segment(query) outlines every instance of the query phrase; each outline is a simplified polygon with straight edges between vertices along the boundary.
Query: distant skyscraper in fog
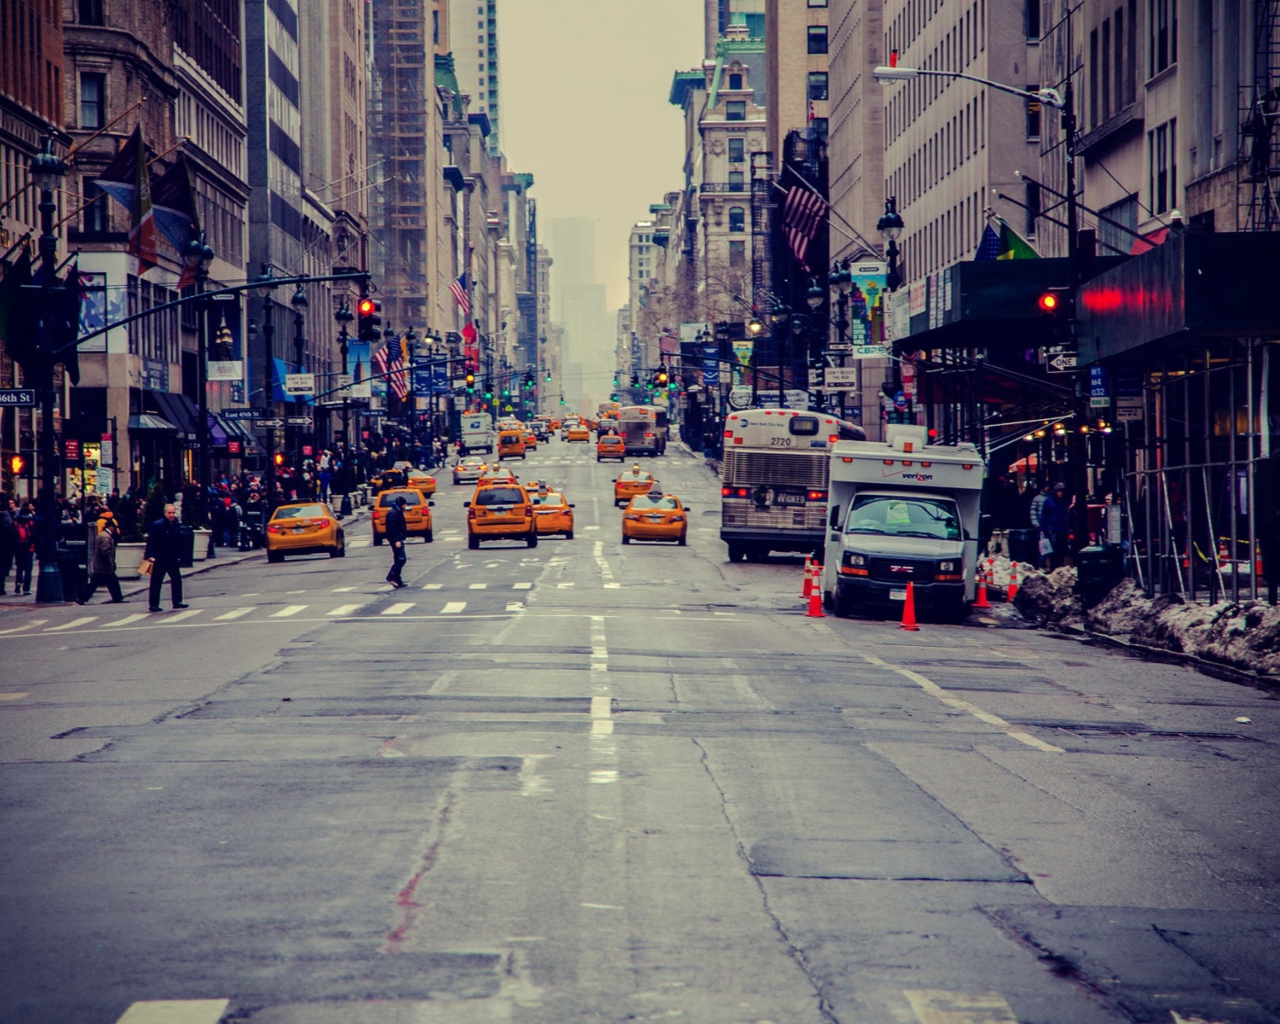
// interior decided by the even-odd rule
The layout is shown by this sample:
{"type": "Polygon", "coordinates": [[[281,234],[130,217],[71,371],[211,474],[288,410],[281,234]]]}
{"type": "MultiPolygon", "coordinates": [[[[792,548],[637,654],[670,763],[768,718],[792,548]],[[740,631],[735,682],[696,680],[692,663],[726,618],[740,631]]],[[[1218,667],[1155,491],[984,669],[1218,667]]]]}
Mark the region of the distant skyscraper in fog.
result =
{"type": "Polygon", "coordinates": [[[613,370],[616,327],[607,309],[606,290],[596,265],[595,223],[587,218],[550,219],[546,226],[547,247],[555,261],[556,272],[552,277],[552,318],[565,327],[566,399],[592,402],[607,399],[613,370]],[[581,372],[575,375],[571,364],[579,364],[581,372]]]}

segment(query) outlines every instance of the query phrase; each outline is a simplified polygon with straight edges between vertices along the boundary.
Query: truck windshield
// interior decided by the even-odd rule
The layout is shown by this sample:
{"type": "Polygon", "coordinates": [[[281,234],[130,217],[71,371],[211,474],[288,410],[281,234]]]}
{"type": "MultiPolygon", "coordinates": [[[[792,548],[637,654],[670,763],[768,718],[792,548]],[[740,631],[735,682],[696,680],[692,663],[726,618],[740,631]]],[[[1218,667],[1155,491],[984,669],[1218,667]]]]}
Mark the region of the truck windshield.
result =
{"type": "Polygon", "coordinates": [[[844,532],[851,534],[921,537],[949,540],[961,540],[960,524],[955,504],[947,500],[919,497],[906,498],[884,495],[864,495],[856,498],[849,511],[844,532]]]}

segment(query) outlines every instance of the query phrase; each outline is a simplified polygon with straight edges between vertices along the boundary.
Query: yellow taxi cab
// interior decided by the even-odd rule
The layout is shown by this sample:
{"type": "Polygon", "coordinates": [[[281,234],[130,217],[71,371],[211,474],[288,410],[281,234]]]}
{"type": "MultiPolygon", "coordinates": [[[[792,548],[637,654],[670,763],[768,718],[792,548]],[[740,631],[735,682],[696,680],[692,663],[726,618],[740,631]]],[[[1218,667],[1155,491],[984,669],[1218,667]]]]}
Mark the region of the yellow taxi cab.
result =
{"type": "Polygon", "coordinates": [[[645,494],[639,494],[632,498],[623,513],[621,542],[628,545],[632,540],[673,540],[680,546],[686,546],[688,523],[687,509],[676,496],[652,490],[645,494]]]}
{"type": "Polygon", "coordinates": [[[521,430],[501,430],[498,435],[498,460],[509,457],[525,458],[525,447],[521,430]]]}
{"type": "Polygon", "coordinates": [[[436,479],[430,474],[422,470],[415,469],[407,471],[407,486],[419,491],[425,496],[430,496],[436,493],[437,486],[436,479]]]}
{"type": "Polygon", "coordinates": [[[319,502],[298,502],[277,506],[266,528],[265,546],[268,562],[276,563],[282,562],[286,554],[308,554],[326,552],[333,558],[345,557],[345,535],[340,523],[327,504],[319,502]]]}
{"type": "Polygon", "coordinates": [[[510,468],[494,464],[482,466],[479,476],[476,481],[477,485],[499,482],[516,482],[518,478],[510,468]]]}
{"type": "Polygon", "coordinates": [[[596,462],[614,458],[625,462],[626,452],[624,439],[618,435],[606,434],[598,438],[596,462]]]}
{"type": "Polygon", "coordinates": [[[371,476],[370,481],[371,490],[375,495],[384,491],[394,488],[404,488],[407,484],[407,474],[404,468],[395,467],[383,470],[371,476]]]}
{"type": "Polygon", "coordinates": [[[567,501],[563,494],[554,491],[544,490],[531,495],[538,535],[563,533],[568,541],[574,538],[574,504],[567,501]]]}
{"type": "Polygon", "coordinates": [[[560,428],[561,434],[561,440],[568,440],[568,435],[571,428],[580,425],[580,419],[576,416],[566,416],[561,422],[560,428]]]}
{"type": "Polygon", "coordinates": [[[640,468],[638,464],[634,464],[631,470],[622,471],[614,481],[614,506],[625,506],[634,495],[647,493],[656,483],[653,474],[640,468]]]}
{"type": "Polygon", "coordinates": [[[553,417],[549,421],[549,426],[552,431],[559,430],[561,425],[561,421],[553,417]]]}
{"type": "Polygon", "coordinates": [[[584,423],[580,421],[579,422],[569,425],[565,432],[565,439],[569,442],[590,442],[590,428],[584,423]]]}
{"type": "Polygon", "coordinates": [[[538,445],[538,440],[535,432],[531,429],[522,429],[521,434],[525,450],[527,451],[536,449],[538,445]]]}
{"type": "Polygon", "coordinates": [[[426,498],[421,492],[413,488],[399,488],[385,491],[379,494],[373,508],[372,517],[372,542],[375,547],[383,544],[386,530],[385,523],[387,513],[399,497],[404,497],[407,503],[404,509],[407,532],[410,536],[420,535],[427,544],[433,541],[433,518],[430,509],[434,503],[426,498]]]}
{"type": "Polygon", "coordinates": [[[537,547],[538,533],[532,501],[526,489],[512,479],[492,482],[481,481],[477,486],[472,499],[463,505],[468,510],[467,523],[468,548],[477,550],[482,540],[500,540],[507,539],[524,540],[529,548],[537,547]]]}

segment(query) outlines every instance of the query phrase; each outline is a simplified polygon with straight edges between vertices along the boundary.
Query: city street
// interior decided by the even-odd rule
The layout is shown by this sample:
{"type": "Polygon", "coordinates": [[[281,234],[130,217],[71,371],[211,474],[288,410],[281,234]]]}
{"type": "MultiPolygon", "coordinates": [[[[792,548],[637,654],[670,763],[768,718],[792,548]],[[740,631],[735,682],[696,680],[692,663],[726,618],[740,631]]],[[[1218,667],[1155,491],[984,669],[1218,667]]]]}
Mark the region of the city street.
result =
{"type": "Polygon", "coordinates": [[[595,445],[555,441],[508,465],[523,479],[546,478],[576,504],[575,538],[466,547],[464,503],[472,493],[439,470],[433,544],[410,540],[402,590],[384,584],[390,548],[371,546],[367,512],[347,522],[348,557],[303,556],[270,566],[262,553],[188,576],[185,611],[150,614],[136,586],[129,605],[31,605],[0,609],[6,677],[0,688],[0,1020],[10,1024],[552,1024],[676,1020],[697,1024],[1255,1024],[1280,1022],[1280,855],[1274,802],[1280,779],[1280,702],[1254,689],[1034,629],[924,623],[913,634],[893,620],[806,618],[799,558],[728,564],[719,534],[719,481],[680,445],[642,463],[692,508],[689,544],[622,543],[610,482],[622,465],[595,462],[595,445]]]}

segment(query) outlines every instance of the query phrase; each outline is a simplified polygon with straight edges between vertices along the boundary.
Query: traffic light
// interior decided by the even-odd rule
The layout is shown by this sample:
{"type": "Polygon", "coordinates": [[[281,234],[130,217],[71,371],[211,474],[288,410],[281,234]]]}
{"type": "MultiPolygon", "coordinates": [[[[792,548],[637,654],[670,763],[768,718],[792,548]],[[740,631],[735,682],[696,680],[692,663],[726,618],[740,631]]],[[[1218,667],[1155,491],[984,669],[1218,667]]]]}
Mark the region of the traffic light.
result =
{"type": "Polygon", "coordinates": [[[359,299],[357,307],[358,335],[359,341],[371,343],[378,341],[381,336],[380,327],[382,323],[381,312],[381,301],[367,297],[359,299]]]}
{"type": "Polygon", "coordinates": [[[285,461],[285,455],[279,451],[274,454],[274,463],[276,467],[280,467],[284,465],[285,461]]]}
{"type": "Polygon", "coordinates": [[[1051,337],[1054,344],[1063,345],[1068,344],[1070,340],[1067,335],[1067,325],[1070,318],[1070,301],[1068,290],[1062,287],[1050,287],[1041,292],[1037,300],[1037,305],[1044,317],[1047,332],[1051,337]]]}
{"type": "Polygon", "coordinates": [[[483,396],[486,401],[492,400],[493,396],[492,384],[490,380],[486,377],[484,384],[483,396]]]}
{"type": "Polygon", "coordinates": [[[25,459],[19,454],[15,454],[10,457],[9,466],[12,475],[16,478],[21,476],[26,465],[25,459]]]}
{"type": "Polygon", "coordinates": [[[615,373],[612,383],[613,388],[616,392],[619,386],[619,376],[615,373]]]}
{"type": "Polygon", "coordinates": [[[661,386],[667,385],[669,381],[669,373],[664,369],[658,371],[657,376],[657,384],[661,386]]]}
{"type": "Polygon", "coordinates": [[[468,371],[465,377],[466,387],[468,394],[474,394],[475,390],[475,374],[469,370],[468,371]]]}
{"type": "Polygon", "coordinates": [[[631,375],[631,387],[635,388],[639,386],[640,382],[638,373],[633,371],[631,375]]]}

